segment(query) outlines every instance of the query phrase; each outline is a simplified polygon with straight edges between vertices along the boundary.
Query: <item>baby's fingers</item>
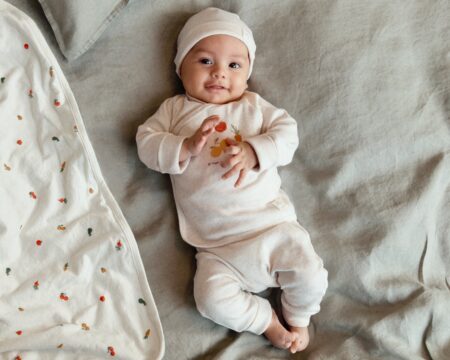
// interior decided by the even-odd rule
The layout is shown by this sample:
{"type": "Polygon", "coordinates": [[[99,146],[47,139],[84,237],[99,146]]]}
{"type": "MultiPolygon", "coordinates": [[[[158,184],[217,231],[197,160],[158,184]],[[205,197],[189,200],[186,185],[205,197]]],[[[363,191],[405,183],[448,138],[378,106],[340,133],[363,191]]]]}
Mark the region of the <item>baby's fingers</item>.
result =
{"type": "Polygon", "coordinates": [[[214,126],[219,122],[220,118],[218,115],[213,115],[211,116],[210,116],[204,120],[201,126],[202,131],[206,131],[206,130],[210,129],[214,130],[214,126]]]}
{"type": "Polygon", "coordinates": [[[239,176],[234,186],[237,187],[239,187],[242,183],[248,172],[248,169],[242,169],[240,172],[239,176]]]}
{"type": "Polygon", "coordinates": [[[204,136],[208,136],[212,133],[214,132],[214,127],[209,128],[205,129],[203,127],[201,130],[201,135],[204,136]]]}
{"type": "Polygon", "coordinates": [[[239,143],[234,140],[230,138],[226,138],[225,140],[228,146],[237,146],[238,144],[239,143]]]}
{"type": "Polygon", "coordinates": [[[231,155],[235,155],[239,154],[242,150],[241,147],[237,146],[228,146],[224,149],[224,153],[227,154],[231,155]]]}
{"type": "Polygon", "coordinates": [[[236,165],[241,162],[241,160],[240,156],[236,155],[229,157],[226,159],[220,162],[220,165],[224,168],[234,167],[236,165]]]}
{"type": "Polygon", "coordinates": [[[211,120],[219,120],[220,118],[220,116],[218,115],[212,115],[208,117],[203,121],[205,122],[211,120]]]}
{"type": "Polygon", "coordinates": [[[212,115],[204,120],[198,131],[199,131],[202,136],[208,136],[212,133],[213,133],[215,129],[214,128],[217,123],[220,119],[220,117],[216,115],[212,115]]]}
{"type": "Polygon", "coordinates": [[[241,168],[239,163],[232,167],[232,169],[225,173],[222,177],[222,179],[227,179],[232,176],[238,173],[241,169],[241,168]]]}

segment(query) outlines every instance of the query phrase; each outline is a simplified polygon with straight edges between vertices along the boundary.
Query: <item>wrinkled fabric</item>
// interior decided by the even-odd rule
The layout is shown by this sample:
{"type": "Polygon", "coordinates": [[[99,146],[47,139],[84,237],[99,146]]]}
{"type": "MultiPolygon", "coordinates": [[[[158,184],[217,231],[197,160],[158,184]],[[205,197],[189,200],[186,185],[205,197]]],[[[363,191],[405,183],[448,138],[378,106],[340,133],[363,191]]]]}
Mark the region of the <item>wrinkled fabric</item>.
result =
{"type": "MultiPolygon", "coordinates": [[[[268,0],[225,1],[199,0],[186,1],[132,1],[89,50],[75,62],[61,64],[83,114],[84,121],[104,175],[136,236],[166,335],[166,359],[428,359],[450,359],[449,301],[450,231],[449,157],[450,107],[450,13],[448,0],[377,1],[363,0],[272,1],[268,0]],[[208,6],[217,6],[237,13],[251,28],[258,46],[249,88],[277,106],[285,109],[297,121],[301,143],[291,164],[279,170],[284,189],[295,206],[299,221],[310,232],[313,245],[329,272],[329,286],[319,314],[312,317],[311,343],[304,355],[274,349],[262,336],[234,333],[200,316],[195,308],[192,283],[195,272],[195,251],[181,241],[169,177],[150,171],[138,159],[135,141],[136,128],[158,109],[163,100],[182,92],[173,64],[178,33],[191,15],[208,6]]],[[[59,51],[38,2],[26,0],[7,0],[28,12],[39,26],[57,57],[59,51]]]]}

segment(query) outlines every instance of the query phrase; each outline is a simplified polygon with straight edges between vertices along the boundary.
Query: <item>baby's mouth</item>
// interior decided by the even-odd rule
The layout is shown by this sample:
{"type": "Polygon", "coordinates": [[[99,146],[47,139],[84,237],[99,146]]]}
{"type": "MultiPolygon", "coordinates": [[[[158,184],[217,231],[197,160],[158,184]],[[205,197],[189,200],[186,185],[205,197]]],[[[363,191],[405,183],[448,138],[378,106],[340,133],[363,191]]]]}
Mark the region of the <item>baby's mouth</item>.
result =
{"type": "Polygon", "coordinates": [[[215,91],[226,90],[226,87],[223,86],[218,84],[209,84],[211,85],[206,85],[206,89],[208,90],[215,91]]]}

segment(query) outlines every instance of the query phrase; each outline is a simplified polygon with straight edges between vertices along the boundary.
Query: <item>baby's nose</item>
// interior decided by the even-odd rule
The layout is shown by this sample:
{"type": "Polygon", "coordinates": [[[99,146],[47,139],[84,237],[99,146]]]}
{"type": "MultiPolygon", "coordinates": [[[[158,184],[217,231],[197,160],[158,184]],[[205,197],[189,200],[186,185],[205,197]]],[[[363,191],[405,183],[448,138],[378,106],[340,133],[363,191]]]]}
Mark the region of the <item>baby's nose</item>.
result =
{"type": "Polygon", "coordinates": [[[224,78],[225,78],[225,74],[223,73],[215,73],[214,72],[213,77],[217,79],[224,78]]]}
{"type": "Polygon", "coordinates": [[[217,79],[221,78],[225,78],[226,74],[222,67],[217,67],[213,69],[212,76],[217,79]]]}

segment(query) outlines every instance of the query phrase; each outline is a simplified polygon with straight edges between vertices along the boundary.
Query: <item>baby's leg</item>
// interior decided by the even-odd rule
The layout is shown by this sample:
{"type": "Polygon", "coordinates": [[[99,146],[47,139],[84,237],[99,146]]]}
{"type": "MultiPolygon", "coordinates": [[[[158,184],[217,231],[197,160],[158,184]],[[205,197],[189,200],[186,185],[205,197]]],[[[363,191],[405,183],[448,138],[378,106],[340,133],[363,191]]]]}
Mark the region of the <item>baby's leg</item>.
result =
{"type": "Polygon", "coordinates": [[[292,345],[293,335],[282,326],[267,300],[244,290],[245,286],[235,271],[218,257],[206,252],[198,252],[197,257],[197,270],[194,281],[194,295],[199,312],[205,317],[221,325],[238,332],[247,331],[257,334],[264,334],[276,346],[282,348],[288,348],[292,345]]]}
{"type": "Polygon", "coordinates": [[[296,337],[290,349],[293,353],[305,349],[309,342],[308,326],[310,321],[311,316],[319,312],[320,308],[320,303],[325,293],[327,286],[327,271],[324,269],[322,260],[316,254],[311,244],[308,233],[302,227],[298,225],[294,242],[287,246],[280,247],[273,255],[273,268],[276,272],[279,284],[282,290],[281,298],[283,315],[286,321],[290,326],[290,330],[296,337]]]}

